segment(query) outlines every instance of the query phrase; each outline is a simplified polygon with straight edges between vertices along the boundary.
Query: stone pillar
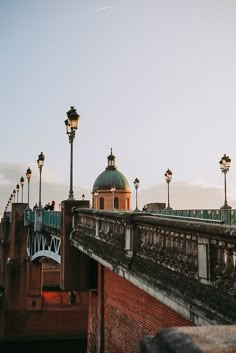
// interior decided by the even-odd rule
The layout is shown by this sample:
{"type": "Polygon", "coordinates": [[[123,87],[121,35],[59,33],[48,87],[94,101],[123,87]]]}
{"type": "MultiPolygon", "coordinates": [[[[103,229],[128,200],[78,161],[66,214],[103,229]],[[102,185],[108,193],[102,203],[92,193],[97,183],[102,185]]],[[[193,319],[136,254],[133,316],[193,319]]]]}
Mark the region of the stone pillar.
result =
{"type": "Polygon", "coordinates": [[[72,216],[73,218],[72,208],[89,207],[89,201],[81,200],[83,201],[75,200],[66,200],[61,203],[62,220],[61,231],[61,268],[60,287],[64,290],[70,291],[73,290],[87,290],[89,287],[89,274],[90,260],[88,256],[81,252],[71,245],[70,239],[70,235],[72,231],[72,216]]]}
{"type": "Polygon", "coordinates": [[[24,210],[27,206],[27,204],[21,203],[12,203],[12,209],[11,222],[9,232],[9,239],[10,243],[9,248],[9,255],[6,264],[5,291],[5,296],[6,300],[5,304],[7,310],[18,310],[25,309],[26,303],[25,303],[27,292],[26,294],[27,282],[27,230],[24,226],[24,210]]]}
{"type": "Polygon", "coordinates": [[[10,220],[10,214],[9,212],[5,212],[0,224],[1,228],[0,245],[0,287],[4,288],[5,286],[5,281],[6,265],[7,259],[9,256],[9,248],[10,228],[11,225],[10,220]]]}
{"type": "Polygon", "coordinates": [[[26,308],[27,286],[27,262],[25,261],[10,259],[6,266],[6,270],[5,293],[5,307],[7,311],[18,310],[23,310],[26,308]]]}
{"type": "Polygon", "coordinates": [[[100,223],[100,222],[99,218],[96,218],[96,232],[95,236],[98,237],[99,237],[100,223]]]}
{"type": "Polygon", "coordinates": [[[12,206],[12,214],[10,236],[10,250],[9,255],[10,259],[19,260],[28,258],[27,257],[27,229],[24,225],[24,211],[27,206],[27,204],[21,203],[13,203],[12,206]]]}
{"type": "Polygon", "coordinates": [[[126,225],[125,230],[125,250],[127,251],[127,255],[130,256],[134,255],[133,254],[133,229],[132,225],[126,225]]]}
{"type": "Polygon", "coordinates": [[[210,278],[210,259],[209,252],[209,239],[207,239],[199,237],[198,240],[198,274],[199,280],[203,283],[208,283],[208,282],[210,278]]]}
{"type": "Polygon", "coordinates": [[[42,308],[42,263],[40,262],[34,261],[36,262],[28,262],[27,271],[27,309],[33,311],[41,310],[42,308]]]}

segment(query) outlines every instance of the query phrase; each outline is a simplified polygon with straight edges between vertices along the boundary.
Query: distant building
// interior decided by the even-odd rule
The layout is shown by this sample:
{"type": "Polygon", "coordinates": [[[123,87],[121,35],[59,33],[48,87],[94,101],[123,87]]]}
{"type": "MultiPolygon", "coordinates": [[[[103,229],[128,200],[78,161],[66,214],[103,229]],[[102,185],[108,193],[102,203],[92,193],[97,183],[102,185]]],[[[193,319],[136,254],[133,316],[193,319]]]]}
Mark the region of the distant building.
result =
{"type": "Polygon", "coordinates": [[[129,183],[127,179],[121,172],[117,170],[116,163],[116,157],[112,153],[112,148],[111,153],[107,158],[108,160],[108,164],[106,168],[97,178],[94,183],[92,193],[92,204],[94,209],[114,210],[129,211],[131,207],[131,193],[129,183]]]}

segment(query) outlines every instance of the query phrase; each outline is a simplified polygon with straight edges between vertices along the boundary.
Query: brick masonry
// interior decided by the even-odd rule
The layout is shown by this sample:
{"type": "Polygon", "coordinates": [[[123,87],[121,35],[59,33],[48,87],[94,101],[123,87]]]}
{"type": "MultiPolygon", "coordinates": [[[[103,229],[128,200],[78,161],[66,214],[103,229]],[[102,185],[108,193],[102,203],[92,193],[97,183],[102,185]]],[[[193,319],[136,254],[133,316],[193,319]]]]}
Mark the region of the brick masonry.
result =
{"type": "Polygon", "coordinates": [[[185,319],[168,307],[135,286],[115,273],[100,265],[99,268],[99,282],[98,301],[104,301],[104,312],[99,311],[100,320],[103,324],[100,330],[100,339],[102,343],[104,338],[104,353],[132,353],[139,352],[140,344],[143,337],[149,335],[153,335],[164,328],[182,326],[193,326],[193,324],[185,319]],[[100,275],[103,270],[105,275],[100,275]],[[104,287],[104,299],[102,296],[104,287]]]}

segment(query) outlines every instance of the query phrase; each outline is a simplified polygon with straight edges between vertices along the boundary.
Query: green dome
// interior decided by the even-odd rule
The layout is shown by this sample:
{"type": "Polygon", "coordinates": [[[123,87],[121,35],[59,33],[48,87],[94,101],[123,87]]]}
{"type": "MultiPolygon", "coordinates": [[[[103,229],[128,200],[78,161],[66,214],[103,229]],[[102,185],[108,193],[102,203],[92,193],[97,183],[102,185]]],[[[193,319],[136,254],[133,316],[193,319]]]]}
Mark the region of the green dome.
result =
{"type": "Polygon", "coordinates": [[[116,170],[106,170],[100,174],[95,181],[94,185],[93,186],[93,192],[97,191],[98,190],[109,190],[113,187],[116,187],[116,190],[129,191],[130,191],[130,187],[128,181],[124,175],[120,172],[116,170]]]}
{"type": "Polygon", "coordinates": [[[130,187],[128,181],[124,175],[120,172],[117,169],[115,162],[115,157],[112,153],[112,148],[110,155],[106,158],[108,158],[108,164],[104,172],[101,173],[97,178],[93,186],[93,192],[95,192],[99,190],[109,190],[113,187],[115,187],[117,191],[118,190],[126,191],[130,191],[130,187]]]}

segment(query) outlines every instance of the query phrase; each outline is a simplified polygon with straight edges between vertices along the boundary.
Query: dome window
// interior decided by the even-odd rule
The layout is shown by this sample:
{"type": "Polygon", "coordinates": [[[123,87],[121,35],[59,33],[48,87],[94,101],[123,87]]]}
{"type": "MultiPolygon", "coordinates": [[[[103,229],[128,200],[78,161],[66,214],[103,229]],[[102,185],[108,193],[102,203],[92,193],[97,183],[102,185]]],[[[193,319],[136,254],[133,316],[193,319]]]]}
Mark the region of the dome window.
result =
{"type": "Polygon", "coordinates": [[[103,209],[104,209],[104,198],[102,197],[99,199],[100,207],[98,208],[103,209]]]}

